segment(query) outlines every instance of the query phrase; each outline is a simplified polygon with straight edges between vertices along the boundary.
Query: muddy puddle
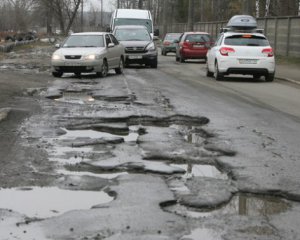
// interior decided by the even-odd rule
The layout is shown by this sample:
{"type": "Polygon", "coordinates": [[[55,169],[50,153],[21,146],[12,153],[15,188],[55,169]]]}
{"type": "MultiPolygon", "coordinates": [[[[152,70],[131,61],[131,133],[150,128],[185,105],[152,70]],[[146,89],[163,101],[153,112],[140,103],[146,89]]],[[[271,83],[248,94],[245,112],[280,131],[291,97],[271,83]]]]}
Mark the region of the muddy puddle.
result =
{"type": "Polygon", "coordinates": [[[181,168],[185,170],[187,172],[181,177],[185,178],[200,177],[209,177],[219,179],[227,180],[228,178],[227,174],[223,173],[216,168],[215,166],[209,165],[188,164],[171,164],[171,166],[181,168]]]}
{"type": "Polygon", "coordinates": [[[268,196],[244,195],[237,195],[233,197],[231,201],[227,204],[219,208],[207,210],[208,209],[192,209],[179,204],[168,206],[164,208],[167,212],[171,212],[183,216],[193,218],[213,217],[217,217],[221,215],[238,215],[266,217],[273,215],[282,213],[287,211],[292,206],[289,202],[283,199],[276,197],[268,196]]]}
{"type": "Polygon", "coordinates": [[[0,189],[0,208],[7,209],[23,214],[30,218],[47,218],[60,215],[71,210],[76,210],[91,209],[95,205],[97,205],[111,202],[114,198],[103,191],[98,192],[94,191],[76,191],[66,190],[55,187],[31,187],[27,188],[0,189]]]}

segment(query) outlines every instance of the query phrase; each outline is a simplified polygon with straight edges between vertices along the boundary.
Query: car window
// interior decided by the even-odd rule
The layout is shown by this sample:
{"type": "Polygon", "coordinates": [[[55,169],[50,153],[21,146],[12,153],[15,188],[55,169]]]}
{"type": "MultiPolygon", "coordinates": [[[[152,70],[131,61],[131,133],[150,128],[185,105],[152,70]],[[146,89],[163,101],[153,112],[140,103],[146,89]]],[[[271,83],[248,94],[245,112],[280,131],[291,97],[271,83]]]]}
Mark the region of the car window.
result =
{"type": "Polygon", "coordinates": [[[104,47],[103,35],[73,35],[69,37],[68,37],[66,41],[64,43],[62,47],[64,48],[79,47],[104,47]]]}
{"type": "Polygon", "coordinates": [[[116,37],[118,41],[150,41],[151,39],[151,37],[147,29],[141,28],[137,29],[128,28],[124,29],[117,29],[115,32],[115,37],[116,37]]]}
{"type": "Polygon", "coordinates": [[[113,43],[112,42],[108,34],[105,35],[106,46],[110,45],[109,44],[109,43],[113,43]]]}
{"type": "Polygon", "coordinates": [[[164,40],[171,41],[178,40],[181,35],[182,34],[168,34],[166,35],[164,40]]]}
{"type": "Polygon", "coordinates": [[[201,42],[210,42],[210,36],[206,34],[189,34],[191,35],[187,35],[185,39],[186,42],[192,42],[190,43],[201,42]]]}
{"type": "Polygon", "coordinates": [[[241,46],[269,46],[269,42],[268,41],[265,37],[248,34],[242,34],[240,35],[235,35],[226,37],[224,42],[226,45],[241,46]]]}
{"type": "Polygon", "coordinates": [[[110,37],[112,41],[115,45],[118,45],[119,43],[117,39],[111,34],[110,33],[110,37]]]}

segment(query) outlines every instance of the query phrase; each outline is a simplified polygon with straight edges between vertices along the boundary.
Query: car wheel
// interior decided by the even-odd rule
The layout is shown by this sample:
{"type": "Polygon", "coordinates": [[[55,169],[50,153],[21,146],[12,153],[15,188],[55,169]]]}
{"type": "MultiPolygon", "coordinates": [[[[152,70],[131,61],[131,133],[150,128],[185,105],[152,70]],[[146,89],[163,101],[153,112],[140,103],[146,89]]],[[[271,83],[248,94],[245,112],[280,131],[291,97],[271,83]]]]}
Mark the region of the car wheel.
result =
{"type": "Polygon", "coordinates": [[[77,77],[81,77],[81,72],[74,72],[75,76],[77,77]]]}
{"type": "Polygon", "coordinates": [[[265,76],[266,83],[267,82],[273,82],[274,80],[275,74],[273,73],[274,74],[269,74],[265,76]]]}
{"type": "Polygon", "coordinates": [[[208,64],[206,64],[206,76],[209,77],[213,77],[214,75],[214,73],[209,71],[208,64]]]}
{"type": "Polygon", "coordinates": [[[108,65],[106,60],[104,60],[103,63],[101,72],[97,72],[97,75],[100,77],[106,77],[108,73],[108,65]]]}
{"type": "Polygon", "coordinates": [[[254,74],[253,77],[254,79],[258,79],[262,76],[258,74],[254,74]]]}
{"type": "Polygon", "coordinates": [[[122,74],[123,72],[124,66],[124,62],[122,58],[120,58],[119,66],[120,67],[116,68],[115,69],[116,74],[122,74]]]}
{"type": "Polygon", "coordinates": [[[153,68],[157,68],[158,63],[157,65],[157,59],[155,60],[152,62],[151,61],[150,67],[153,68]]]}
{"type": "Polygon", "coordinates": [[[184,63],[185,61],[185,60],[180,54],[179,59],[180,63],[184,63]]]}
{"type": "Polygon", "coordinates": [[[176,62],[179,62],[179,58],[176,54],[176,62]]]}
{"type": "Polygon", "coordinates": [[[222,75],[219,71],[218,64],[216,61],[215,65],[215,69],[214,76],[217,81],[223,80],[223,73],[222,75]]]}
{"type": "Polygon", "coordinates": [[[162,50],[161,53],[161,55],[165,56],[166,54],[164,50],[162,50]]]}
{"type": "Polygon", "coordinates": [[[63,72],[54,71],[53,73],[52,71],[52,75],[55,77],[59,77],[58,78],[62,77],[63,73],[63,72]]]}

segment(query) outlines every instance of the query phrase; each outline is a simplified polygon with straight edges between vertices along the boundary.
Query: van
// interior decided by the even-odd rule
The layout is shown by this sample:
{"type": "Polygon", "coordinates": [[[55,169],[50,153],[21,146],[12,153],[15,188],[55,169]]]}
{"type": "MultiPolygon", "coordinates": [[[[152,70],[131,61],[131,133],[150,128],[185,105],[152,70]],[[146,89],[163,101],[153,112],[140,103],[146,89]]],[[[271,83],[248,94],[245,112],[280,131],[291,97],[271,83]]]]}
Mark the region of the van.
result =
{"type": "Polygon", "coordinates": [[[159,33],[158,29],[154,32],[152,17],[151,12],[148,10],[132,9],[116,9],[112,14],[111,18],[110,27],[109,31],[113,32],[116,26],[129,25],[141,25],[146,27],[152,38],[159,35],[159,33]]]}

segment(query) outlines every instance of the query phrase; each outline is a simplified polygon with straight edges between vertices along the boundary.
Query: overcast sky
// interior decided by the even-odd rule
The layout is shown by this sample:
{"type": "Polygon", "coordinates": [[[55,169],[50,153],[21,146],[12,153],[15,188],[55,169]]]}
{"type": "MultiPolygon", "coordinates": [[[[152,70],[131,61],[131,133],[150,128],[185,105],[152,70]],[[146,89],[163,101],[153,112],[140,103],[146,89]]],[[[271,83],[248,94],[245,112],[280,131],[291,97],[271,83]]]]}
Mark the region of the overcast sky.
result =
{"type": "MultiPolygon", "coordinates": [[[[116,3],[116,0],[103,0],[104,9],[105,11],[109,11],[109,12],[114,10],[115,8],[113,4],[114,3],[116,3]]],[[[100,11],[101,5],[101,0],[86,0],[87,4],[87,5],[91,5],[88,3],[92,3],[95,8],[95,9],[99,9],[100,11]]]]}

